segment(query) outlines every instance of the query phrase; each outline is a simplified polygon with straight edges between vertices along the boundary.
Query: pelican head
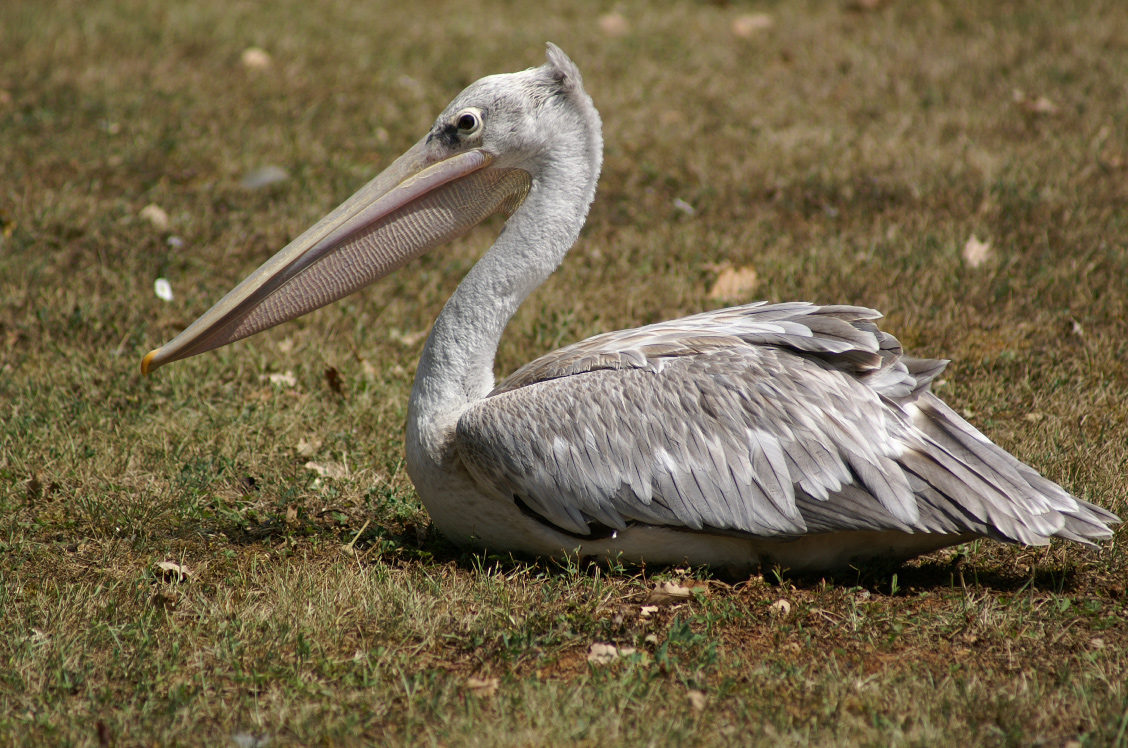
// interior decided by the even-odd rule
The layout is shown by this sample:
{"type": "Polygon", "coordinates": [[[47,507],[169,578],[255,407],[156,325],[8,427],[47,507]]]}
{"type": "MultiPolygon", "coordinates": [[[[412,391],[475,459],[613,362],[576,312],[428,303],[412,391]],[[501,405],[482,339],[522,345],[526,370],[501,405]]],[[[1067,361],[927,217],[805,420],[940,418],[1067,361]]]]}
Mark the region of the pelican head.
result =
{"type": "Polygon", "coordinates": [[[428,134],[358,192],[272,257],[172,341],[145,355],[141,369],[146,374],[167,363],[215,349],[325,306],[387,275],[428,250],[460,236],[492,214],[513,215],[551,170],[581,168],[592,175],[579,189],[587,194],[563,195],[561,211],[582,203],[580,224],[592,200],[602,154],[599,119],[575,64],[557,47],[549,43],[546,64],[523,72],[485,77],[469,86],[439,115],[428,134]]]}

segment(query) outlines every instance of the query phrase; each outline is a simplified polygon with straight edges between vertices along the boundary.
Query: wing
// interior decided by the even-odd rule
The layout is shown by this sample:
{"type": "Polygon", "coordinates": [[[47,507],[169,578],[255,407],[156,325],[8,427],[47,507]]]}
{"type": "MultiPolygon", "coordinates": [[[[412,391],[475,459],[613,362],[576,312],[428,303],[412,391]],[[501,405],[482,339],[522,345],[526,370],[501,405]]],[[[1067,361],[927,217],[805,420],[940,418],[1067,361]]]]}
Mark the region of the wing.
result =
{"type": "Polygon", "coordinates": [[[905,532],[979,533],[1027,543],[1043,543],[1054,533],[1081,540],[1108,535],[1108,513],[1078,501],[994,445],[926,390],[945,362],[904,359],[897,341],[874,325],[879,313],[863,308],[760,303],[591,338],[537,359],[500,383],[488,397],[470,406],[458,420],[456,446],[462,461],[484,490],[520,505],[554,528],[581,537],[638,523],[779,538],[840,530],[897,530],[905,532]]]}

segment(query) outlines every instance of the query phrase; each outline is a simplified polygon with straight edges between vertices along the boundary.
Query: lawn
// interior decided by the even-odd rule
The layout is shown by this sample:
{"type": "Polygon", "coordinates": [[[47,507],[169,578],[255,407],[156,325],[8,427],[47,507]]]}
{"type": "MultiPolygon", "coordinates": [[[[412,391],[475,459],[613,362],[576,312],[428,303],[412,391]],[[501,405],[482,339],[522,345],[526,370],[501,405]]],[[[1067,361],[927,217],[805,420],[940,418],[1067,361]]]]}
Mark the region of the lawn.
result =
{"type": "Polygon", "coordinates": [[[953,359],[936,392],[994,440],[1078,496],[1128,516],[1128,6],[1120,2],[837,0],[830,2],[653,2],[461,3],[4,0],[0,5],[0,746],[333,745],[509,746],[922,745],[1128,746],[1128,529],[1096,551],[1065,543],[1027,549],[984,541],[945,550],[897,568],[867,568],[829,578],[790,577],[770,568],[750,579],[720,579],[708,570],[573,565],[461,553],[434,532],[404,470],[403,427],[411,380],[425,334],[449,293],[500,229],[498,218],[345,301],[244,342],[140,376],[140,357],[179,332],[245,275],[415,143],[459,89],[483,75],[541,64],[546,40],[558,43],[579,65],[604,122],[606,164],[587,227],[567,261],[511,322],[496,361],[500,375],[551,349],[597,333],[762,298],[871,306],[914,355],[953,359]],[[617,648],[593,659],[593,644],[617,648]]]}

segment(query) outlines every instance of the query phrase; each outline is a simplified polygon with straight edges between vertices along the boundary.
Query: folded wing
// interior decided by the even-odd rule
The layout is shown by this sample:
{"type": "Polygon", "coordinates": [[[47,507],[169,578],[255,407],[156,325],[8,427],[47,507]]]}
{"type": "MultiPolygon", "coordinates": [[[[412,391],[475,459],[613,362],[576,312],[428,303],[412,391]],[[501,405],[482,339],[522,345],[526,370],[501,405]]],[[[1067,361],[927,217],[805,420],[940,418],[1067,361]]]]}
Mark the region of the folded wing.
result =
{"type": "Polygon", "coordinates": [[[1105,525],[1116,517],[1071,495],[990,442],[927,390],[946,362],[905,359],[898,341],[875,326],[880,314],[866,308],[796,304],[748,305],[595,337],[548,354],[517,371],[459,417],[456,445],[463,463],[485,491],[517,503],[548,525],[580,538],[641,523],[708,532],[786,539],[806,534],[851,530],[981,534],[1029,544],[1045,544],[1053,534],[1084,542],[1112,534],[1105,525]]]}

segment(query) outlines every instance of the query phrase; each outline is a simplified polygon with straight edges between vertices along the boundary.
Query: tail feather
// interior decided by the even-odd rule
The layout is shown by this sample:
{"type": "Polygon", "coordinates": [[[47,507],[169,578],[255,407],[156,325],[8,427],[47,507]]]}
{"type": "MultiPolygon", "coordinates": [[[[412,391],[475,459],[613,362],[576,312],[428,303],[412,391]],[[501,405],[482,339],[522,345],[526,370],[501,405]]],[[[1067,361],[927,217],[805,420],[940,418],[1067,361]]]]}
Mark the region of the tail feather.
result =
{"type": "Polygon", "coordinates": [[[1061,537],[1091,546],[1093,540],[1111,537],[1110,525],[1120,522],[1115,514],[1075,497],[993,443],[931,393],[925,392],[913,404],[917,409],[912,420],[918,430],[916,439],[906,439],[911,446],[899,459],[901,466],[924,485],[915,491],[920,502],[935,504],[940,511],[970,531],[982,533],[1006,541],[1032,545],[1045,545],[1051,537],[1061,537]]]}

